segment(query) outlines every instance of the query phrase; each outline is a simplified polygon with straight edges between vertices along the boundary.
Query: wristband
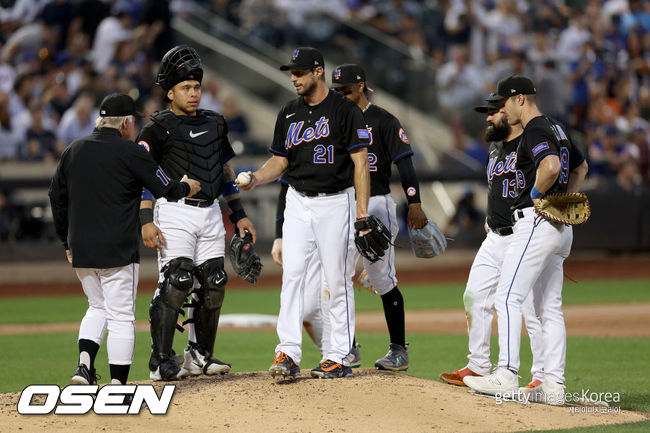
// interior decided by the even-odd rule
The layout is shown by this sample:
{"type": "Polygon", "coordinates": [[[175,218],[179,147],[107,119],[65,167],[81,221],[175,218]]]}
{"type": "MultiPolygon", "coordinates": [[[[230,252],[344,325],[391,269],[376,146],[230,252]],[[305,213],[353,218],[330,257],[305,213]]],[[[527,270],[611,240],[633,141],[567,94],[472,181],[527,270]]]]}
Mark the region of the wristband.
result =
{"type": "Polygon", "coordinates": [[[542,197],[544,195],[536,189],[534,185],[533,185],[530,195],[531,199],[538,199],[542,197]]]}
{"type": "Polygon", "coordinates": [[[139,210],[139,217],[141,225],[142,227],[146,224],[154,222],[153,221],[153,209],[151,208],[143,208],[139,210]]]}
{"type": "Polygon", "coordinates": [[[231,200],[227,202],[229,207],[231,210],[231,214],[229,218],[232,223],[235,224],[240,220],[247,217],[242,205],[241,199],[237,199],[231,200]]]}
{"type": "Polygon", "coordinates": [[[240,191],[234,181],[230,182],[226,182],[224,185],[223,193],[223,197],[226,197],[231,195],[240,193],[240,191]]]}

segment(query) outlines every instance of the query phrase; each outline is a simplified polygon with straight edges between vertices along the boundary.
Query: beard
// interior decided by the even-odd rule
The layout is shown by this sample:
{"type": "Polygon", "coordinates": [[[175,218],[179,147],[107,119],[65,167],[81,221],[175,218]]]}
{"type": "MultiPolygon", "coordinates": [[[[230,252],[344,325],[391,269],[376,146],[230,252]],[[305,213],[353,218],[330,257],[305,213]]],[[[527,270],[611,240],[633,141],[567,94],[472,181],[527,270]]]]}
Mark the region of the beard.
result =
{"type": "Polygon", "coordinates": [[[505,140],[510,134],[511,130],[511,126],[504,117],[502,121],[498,124],[490,124],[486,130],[485,136],[487,142],[496,142],[505,140]]]}

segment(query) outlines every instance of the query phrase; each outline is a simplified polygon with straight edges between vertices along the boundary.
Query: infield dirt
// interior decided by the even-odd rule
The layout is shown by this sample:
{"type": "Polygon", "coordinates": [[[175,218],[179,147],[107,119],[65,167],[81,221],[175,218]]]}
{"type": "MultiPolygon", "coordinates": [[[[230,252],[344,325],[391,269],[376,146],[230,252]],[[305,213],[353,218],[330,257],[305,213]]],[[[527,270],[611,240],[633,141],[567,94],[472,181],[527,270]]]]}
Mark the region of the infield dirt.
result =
{"type": "Polygon", "coordinates": [[[555,429],[642,421],[648,419],[647,414],[624,411],[617,413],[576,413],[569,407],[553,407],[545,405],[508,402],[498,405],[495,400],[470,395],[466,389],[400,374],[360,368],[351,376],[342,379],[328,380],[310,379],[306,369],[294,383],[275,384],[266,372],[236,373],[216,378],[201,377],[178,382],[168,415],[152,416],[145,407],[138,416],[61,416],[51,415],[21,416],[15,410],[20,393],[0,394],[0,432],[22,432],[37,431],[74,433],[79,432],[166,432],[170,431],[225,432],[377,432],[381,431],[402,432],[504,432],[543,429],[555,429]]]}

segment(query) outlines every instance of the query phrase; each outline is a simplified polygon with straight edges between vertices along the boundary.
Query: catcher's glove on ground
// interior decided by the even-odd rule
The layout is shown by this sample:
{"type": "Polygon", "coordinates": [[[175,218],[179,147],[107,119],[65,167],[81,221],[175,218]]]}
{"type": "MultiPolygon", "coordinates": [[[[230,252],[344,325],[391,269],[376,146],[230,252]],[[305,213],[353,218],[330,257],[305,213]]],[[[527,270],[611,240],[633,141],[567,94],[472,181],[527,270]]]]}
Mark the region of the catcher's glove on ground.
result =
{"type": "Polygon", "coordinates": [[[535,204],[535,210],[538,215],[549,221],[563,224],[574,225],[582,224],[589,219],[591,211],[587,197],[584,193],[578,192],[570,193],[558,193],[550,194],[541,198],[539,202],[535,204]]]}
{"type": "Polygon", "coordinates": [[[444,252],[447,246],[447,241],[444,233],[440,230],[436,224],[429,220],[427,224],[420,229],[409,229],[409,235],[411,246],[416,257],[421,258],[432,258],[444,252]]]}
{"type": "Polygon", "coordinates": [[[237,231],[231,240],[229,250],[229,255],[232,266],[235,271],[240,277],[253,284],[255,284],[262,268],[262,264],[259,255],[255,252],[251,234],[247,230],[243,239],[239,234],[237,231]]]}
{"type": "Polygon", "coordinates": [[[376,262],[384,255],[386,250],[390,244],[391,234],[383,224],[377,217],[371,215],[367,217],[358,218],[354,225],[355,229],[355,244],[360,254],[371,262],[376,262]],[[360,232],[370,228],[370,232],[360,236],[360,232]]]}

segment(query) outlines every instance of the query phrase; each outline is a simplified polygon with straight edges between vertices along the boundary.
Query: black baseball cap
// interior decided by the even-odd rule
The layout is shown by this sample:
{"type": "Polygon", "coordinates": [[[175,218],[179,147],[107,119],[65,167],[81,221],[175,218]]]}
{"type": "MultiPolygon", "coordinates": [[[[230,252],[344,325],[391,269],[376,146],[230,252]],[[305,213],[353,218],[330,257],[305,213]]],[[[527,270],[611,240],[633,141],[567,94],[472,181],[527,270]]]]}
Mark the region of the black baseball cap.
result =
{"type": "Polygon", "coordinates": [[[511,75],[499,81],[497,88],[497,92],[487,99],[489,101],[497,101],[502,99],[506,99],[512,96],[519,94],[527,95],[532,94],[536,94],[536,89],[531,79],[521,75],[511,75]]]}
{"type": "Polygon", "coordinates": [[[140,112],[136,111],[135,102],[130,96],[120,93],[112,93],[105,97],[101,103],[99,111],[100,117],[123,117],[132,115],[141,118],[145,116],[140,112]]]}
{"type": "Polygon", "coordinates": [[[356,64],[340,64],[332,71],[332,88],[337,88],[359,83],[365,83],[366,79],[366,74],[362,67],[356,64]]]}
{"type": "Polygon", "coordinates": [[[492,99],[489,99],[494,97],[495,93],[491,93],[485,100],[486,102],[485,104],[475,107],[475,111],[479,112],[480,113],[486,113],[491,110],[498,110],[500,109],[502,105],[500,101],[503,99],[490,100],[492,99]]]}
{"type": "Polygon", "coordinates": [[[280,67],[280,70],[286,71],[292,69],[306,70],[315,68],[319,66],[324,67],[324,62],[322,54],[317,49],[310,47],[299,47],[292,53],[291,62],[280,67]]]}

